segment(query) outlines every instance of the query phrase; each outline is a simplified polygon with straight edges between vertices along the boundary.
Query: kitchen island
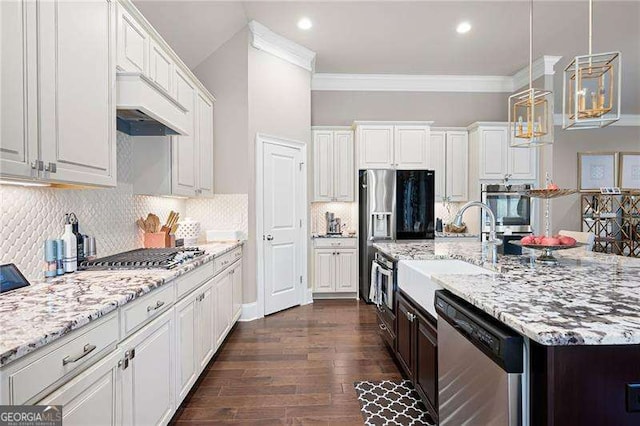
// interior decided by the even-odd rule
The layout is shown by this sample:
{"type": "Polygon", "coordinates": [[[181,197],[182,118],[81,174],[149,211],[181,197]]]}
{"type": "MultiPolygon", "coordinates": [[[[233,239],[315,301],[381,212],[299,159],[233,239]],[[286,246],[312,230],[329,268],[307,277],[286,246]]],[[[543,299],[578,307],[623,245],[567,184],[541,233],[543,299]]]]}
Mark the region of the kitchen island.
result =
{"type": "Polygon", "coordinates": [[[588,252],[583,247],[558,252],[559,264],[550,266],[535,263],[535,253],[527,251],[522,256],[501,256],[495,264],[487,260],[488,248],[479,242],[446,242],[430,241],[418,243],[379,243],[375,248],[397,261],[405,260],[458,259],[492,270],[497,273],[472,275],[448,274],[433,275],[431,279],[445,289],[526,337],[530,348],[530,404],[531,424],[640,424],[639,400],[634,384],[640,383],[640,260],[588,252]]]}

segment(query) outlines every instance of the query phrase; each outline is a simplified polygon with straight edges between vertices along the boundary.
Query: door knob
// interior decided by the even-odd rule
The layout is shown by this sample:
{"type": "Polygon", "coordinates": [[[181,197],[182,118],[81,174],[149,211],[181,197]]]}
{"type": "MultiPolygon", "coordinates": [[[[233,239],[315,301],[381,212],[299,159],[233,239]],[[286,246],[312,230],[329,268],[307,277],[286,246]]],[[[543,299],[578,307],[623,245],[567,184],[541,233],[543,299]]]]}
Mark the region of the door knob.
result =
{"type": "Polygon", "coordinates": [[[272,241],[274,239],[272,235],[267,235],[266,238],[267,241],[272,241]]]}

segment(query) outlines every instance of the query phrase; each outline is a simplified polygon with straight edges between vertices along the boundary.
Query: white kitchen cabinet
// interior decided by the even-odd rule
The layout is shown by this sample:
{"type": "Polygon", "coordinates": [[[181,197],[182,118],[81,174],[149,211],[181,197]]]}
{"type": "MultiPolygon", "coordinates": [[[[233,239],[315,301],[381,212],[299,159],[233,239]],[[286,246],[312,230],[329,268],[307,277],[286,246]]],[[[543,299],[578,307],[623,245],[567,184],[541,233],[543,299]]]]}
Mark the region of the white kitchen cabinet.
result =
{"type": "Polygon", "coordinates": [[[313,259],[313,291],[316,293],[328,294],[333,293],[357,293],[358,277],[358,260],[356,244],[356,239],[348,238],[318,238],[314,240],[313,259]]]}
{"type": "Polygon", "coordinates": [[[176,99],[184,106],[188,109],[187,114],[188,128],[186,129],[189,135],[179,136],[173,136],[171,143],[171,152],[172,194],[184,196],[192,196],[196,195],[196,180],[198,156],[196,154],[196,145],[197,141],[196,130],[196,98],[198,95],[194,85],[191,81],[179,68],[175,70],[176,99]]]}
{"type": "Polygon", "coordinates": [[[85,2],[71,2],[56,0],[38,2],[38,23],[39,127],[41,159],[44,163],[44,170],[40,178],[56,182],[116,186],[115,81],[115,2],[108,0],[85,2]]]}
{"type": "Polygon", "coordinates": [[[486,180],[503,180],[508,174],[510,179],[527,180],[535,180],[537,176],[537,150],[533,148],[522,148],[510,147],[508,139],[508,123],[476,123],[470,127],[473,141],[478,144],[479,158],[479,179],[486,180]]]}
{"type": "Polygon", "coordinates": [[[314,269],[315,273],[314,280],[314,291],[319,292],[331,292],[335,290],[335,249],[316,249],[314,252],[314,269]]]}
{"type": "Polygon", "coordinates": [[[446,194],[446,131],[432,130],[430,133],[428,159],[429,157],[429,169],[434,171],[434,193],[436,202],[440,202],[446,194]]]}
{"type": "Polygon", "coordinates": [[[389,169],[394,167],[394,126],[390,125],[359,125],[357,128],[357,147],[359,155],[359,169],[389,169]]]}
{"type": "Polygon", "coordinates": [[[394,123],[356,122],[356,144],[359,161],[358,165],[359,169],[408,169],[423,170],[428,168],[429,164],[429,139],[431,122],[400,122],[394,123]]]}
{"type": "Polygon", "coordinates": [[[63,422],[64,426],[82,426],[95,424],[116,426],[122,424],[120,417],[120,406],[116,397],[120,380],[121,363],[123,356],[122,351],[115,351],[110,354],[73,379],[47,397],[37,403],[39,405],[63,405],[63,422]]]}
{"type": "Polygon", "coordinates": [[[216,305],[215,294],[213,290],[213,279],[196,291],[198,293],[197,318],[197,352],[196,350],[198,371],[202,371],[213,356],[216,347],[215,342],[215,313],[216,305]]]}
{"type": "Polygon", "coordinates": [[[138,72],[143,74],[149,76],[149,63],[150,37],[148,33],[131,15],[119,2],[117,8],[117,68],[119,71],[132,72],[138,72]]]}
{"type": "Polygon", "coordinates": [[[174,382],[174,314],[171,310],[166,312],[126,340],[119,347],[124,351],[126,362],[122,367],[122,413],[123,424],[132,425],[166,425],[175,411],[174,382]]]}
{"type": "Polygon", "coordinates": [[[446,137],[446,194],[450,201],[457,202],[468,200],[468,135],[466,131],[448,131],[446,137]]]}
{"type": "Polygon", "coordinates": [[[196,342],[198,310],[196,296],[195,294],[191,294],[175,305],[176,353],[176,405],[180,403],[188,393],[197,378],[196,351],[196,342]]]}
{"type": "Polygon", "coordinates": [[[395,126],[394,143],[394,164],[395,168],[413,170],[428,168],[428,159],[430,130],[429,126],[423,126],[403,125],[401,126],[395,126]]]}
{"type": "Polygon", "coordinates": [[[198,129],[196,133],[198,150],[196,158],[198,174],[197,189],[198,195],[207,196],[213,196],[213,169],[214,165],[213,154],[213,103],[202,94],[200,93],[197,98],[197,125],[198,129]]]}
{"type": "Polygon", "coordinates": [[[175,97],[174,84],[174,64],[168,52],[166,52],[156,41],[151,41],[149,57],[150,65],[149,77],[165,91],[175,97]]]}
{"type": "Polygon", "coordinates": [[[314,201],[354,201],[355,172],[353,155],[353,134],[352,130],[323,128],[313,130],[314,152],[314,201]]]}
{"type": "Polygon", "coordinates": [[[242,261],[236,263],[233,267],[232,271],[233,305],[233,320],[236,321],[240,317],[242,312],[243,296],[242,269],[242,261]]]}
{"type": "Polygon", "coordinates": [[[216,335],[216,347],[220,346],[231,328],[232,324],[233,306],[233,284],[232,275],[230,270],[226,270],[216,277],[214,285],[216,293],[216,319],[215,323],[216,335]]]}
{"type": "Polygon", "coordinates": [[[347,250],[337,250],[335,258],[335,292],[357,292],[358,276],[358,261],[357,252],[355,249],[347,250]]]}
{"type": "Polygon", "coordinates": [[[0,61],[2,65],[0,76],[0,138],[0,172],[3,176],[32,179],[38,177],[38,147],[36,114],[37,116],[37,80],[35,48],[35,32],[29,32],[28,28],[35,26],[36,8],[35,3],[26,1],[1,1],[0,6],[0,61]]]}

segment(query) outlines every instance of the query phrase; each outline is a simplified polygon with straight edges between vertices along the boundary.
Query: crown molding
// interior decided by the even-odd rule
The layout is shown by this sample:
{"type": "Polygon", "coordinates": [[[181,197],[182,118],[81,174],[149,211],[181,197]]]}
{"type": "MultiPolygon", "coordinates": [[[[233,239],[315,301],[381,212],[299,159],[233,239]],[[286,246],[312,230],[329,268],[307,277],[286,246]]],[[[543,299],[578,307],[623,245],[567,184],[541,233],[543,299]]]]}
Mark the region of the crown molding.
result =
{"type": "MultiPolygon", "coordinates": [[[[640,114],[621,114],[619,120],[611,124],[610,126],[638,127],[640,127],[640,114]]],[[[556,113],[558,114],[554,114],[554,124],[557,126],[562,126],[563,118],[561,113],[556,113]]]]}
{"type": "Polygon", "coordinates": [[[290,63],[301,67],[311,72],[314,72],[316,53],[272,31],[265,26],[254,20],[252,20],[248,25],[252,36],[251,45],[257,49],[265,51],[290,63]]]}
{"type": "Polygon", "coordinates": [[[401,91],[424,92],[493,92],[498,93],[511,92],[512,86],[511,78],[503,76],[446,75],[414,75],[392,74],[347,74],[317,73],[312,76],[311,90],[354,91],[401,91]]]}
{"type": "MultiPolygon", "coordinates": [[[[563,57],[557,56],[544,55],[533,62],[532,67],[532,79],[535,80],[545,75],[555,75],[555,64],[563,57]]],[[[513,91],[514,91],[529,85],[529,67],[527,66],[517,72],[512,76],[513,86],[513,91]]]]}
{"type": "MultiPolygon", "coordinates": [[[[395,74],[356,74],[316,73],[312,76],[311,89],[317,91],[400,91],[423,92],[510,93],[528,84],[528,66],[511,76],[459,75],[417,75],[395,74]]],[[[558,56],[551,56],[545,55],[536,60],[533,64],[533,79],[539,78],[544,75],[553,75],[555,64],[562,58],[558,56]]]]}

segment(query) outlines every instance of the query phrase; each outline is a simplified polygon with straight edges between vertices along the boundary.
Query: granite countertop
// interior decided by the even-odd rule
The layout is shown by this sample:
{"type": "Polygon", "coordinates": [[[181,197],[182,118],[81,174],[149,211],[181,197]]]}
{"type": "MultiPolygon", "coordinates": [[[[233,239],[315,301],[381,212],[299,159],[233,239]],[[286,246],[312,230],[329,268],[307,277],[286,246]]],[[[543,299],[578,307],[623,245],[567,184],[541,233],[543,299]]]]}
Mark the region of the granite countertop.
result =
{"type": "Polygon", "coordinates": [[[491,275],[433,275],[433,279],[443,287],[511,327],[518,332],[543,345],[589,345],[640,344],[640,259],[589,252],[582,247],[555,252],[560,264],[549,266],[541,265],[533,262],[537,253],[528,250],[521,256],[501,256],[495,266],[486,260],[487,248],[480,242],[461,241],[447,242],[430,241],[422,243],[392,243],[374,244],[375,247],[397,260],[452,258],[469,262],[499,272],[491,275]]]}
{"type": "Polygon", "coordinates": [[[480,234],[476,233],[456,233],[440,231],[435,231],[435,237],[438,238],[475,238],[479,239],[480,238],[480,234]]]}
{"type": "Polygon", "coordinates": [[[343,234],[337,235],[317,234],[312,234],[311,238],[313,239],[317,238],[326,239],[331,239],[350,238],[357,238],[357,235],[347,235],[343,234]]]}
{"type": "Polygon", "coordinates": [[[82,271],[44,280],[33,282],[31,286],[0,295],[0,367],[42,347],[142,296],[184,274],[241,245],[241,242],[199,244],[207,253],[173,270],[158,269],[128,270],[82,271]]]}

